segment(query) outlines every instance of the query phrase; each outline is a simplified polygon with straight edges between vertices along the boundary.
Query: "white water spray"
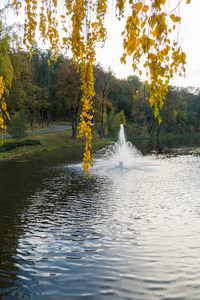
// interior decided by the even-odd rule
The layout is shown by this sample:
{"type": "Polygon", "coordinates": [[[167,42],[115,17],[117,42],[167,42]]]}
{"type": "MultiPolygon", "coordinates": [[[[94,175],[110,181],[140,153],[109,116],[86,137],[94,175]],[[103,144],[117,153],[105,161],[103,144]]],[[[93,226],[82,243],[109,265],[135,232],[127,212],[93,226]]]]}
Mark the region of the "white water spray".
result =
{"type": "Polygon", "coordinates": [[[113,142],[108,146],[105,148],[98,151],[95,156],[96,157],[96,161],[95,163],[102,167],[117,168],[127,168],[132,167],[136,160],[140,155],[137,149],[133,146],[131,142],[127,141],[126,141],[123,124],[120,124],[119,138],[117,142],[113,142]]]}
{"type": "MultiPolygon", "coordinates": [[[[130,141],[126,141],[123,124],[120,125],[119,137],[117,142],[111,142],[111,144],[102,149],[98,150],[94,155],[94,162],[95,164],[93,168],[91,168],[91,174],[101,175],[102,173],[112,172],[112,176],[114,176],[114,173],[118,174],[122,172],[124,173],[134,170],[149,171],[149,169],[152,165],[147,159],[142,156],[141,152],[134,147],[130,141]]],[[[77,165],[77,167],[82,169],[80,164],[77,165]]]]}

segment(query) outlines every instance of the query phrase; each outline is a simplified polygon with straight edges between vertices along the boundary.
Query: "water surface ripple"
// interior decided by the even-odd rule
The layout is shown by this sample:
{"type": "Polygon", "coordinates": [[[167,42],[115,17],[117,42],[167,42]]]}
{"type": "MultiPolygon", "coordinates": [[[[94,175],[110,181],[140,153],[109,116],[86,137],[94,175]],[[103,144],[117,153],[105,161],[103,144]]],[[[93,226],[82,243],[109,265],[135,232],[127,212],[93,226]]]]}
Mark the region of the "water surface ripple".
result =
{"type": "MultiPolygon", "coordinates": [[[[0,239],[1,246],[0,255],[1,262],[0,271],[0,299],[26,299],[41,300],[84,299],[132,299],[136,300],[173,299],[200,300],[200,238],[200,198],[200,155],[191,155],[157,157],[153,155],[137,158],[130,168],[102,168],[102,164],[98,165],[98,161],[92,173],[92,178],[87,180],[79,165],[63,163],[47,165],[38,165],[38,170],[32,168],[24,177],[22,182],[18,179],[18,186],[9,191],[1,200],[0,239]]],[[[30,162],[18,163],[21,168],[31,167],[30,162]]]]}

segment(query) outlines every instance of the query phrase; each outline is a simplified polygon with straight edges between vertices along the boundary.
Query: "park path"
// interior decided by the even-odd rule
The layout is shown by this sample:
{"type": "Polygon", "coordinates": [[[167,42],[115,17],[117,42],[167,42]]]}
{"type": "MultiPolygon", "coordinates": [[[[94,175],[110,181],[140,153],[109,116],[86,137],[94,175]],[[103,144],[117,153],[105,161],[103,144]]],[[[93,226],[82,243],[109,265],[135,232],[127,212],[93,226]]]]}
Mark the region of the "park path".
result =
{"type": "MultiPolygon", "coordinates": [[[[52,125],[50,126],[49,127],[49,128],[37,130],[31,131],[29,131],[25,132],[29,135],[31,135],[39,133],[51,132],[56,131],[62,130],[71,129],[71,125],[52,125]]],[[[10,137],[12,136],[8,134],[4,134],[3,137],[5,138],[10,137]]]]}

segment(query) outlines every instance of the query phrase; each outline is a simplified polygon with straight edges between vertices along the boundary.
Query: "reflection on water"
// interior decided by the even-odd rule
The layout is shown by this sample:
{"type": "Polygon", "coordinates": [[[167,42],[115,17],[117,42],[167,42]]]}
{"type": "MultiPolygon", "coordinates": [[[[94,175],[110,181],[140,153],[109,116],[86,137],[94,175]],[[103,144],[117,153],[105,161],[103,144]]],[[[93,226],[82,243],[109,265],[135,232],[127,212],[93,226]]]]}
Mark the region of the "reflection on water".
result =
{"type": "Polygon", "coordinates": [[[1,170],[0,221],[0,299],[45,299],[135,299],[149,300],[154,299],[199,299],[200,277],[200,258],[199,254],[200,244],[200,205],[199,201],[200,189],[200,156],[192,154],[186,155],[138,156],[129,168],[113,168],[97,160],[91,180],[87,180],[77,159],[80,153],[69,153],[65,151],[53,155],[48,153],[33,160],[6,162],[0,165],[1,170]],[[72,155],[75,163],[71,165],[72,155]]]}

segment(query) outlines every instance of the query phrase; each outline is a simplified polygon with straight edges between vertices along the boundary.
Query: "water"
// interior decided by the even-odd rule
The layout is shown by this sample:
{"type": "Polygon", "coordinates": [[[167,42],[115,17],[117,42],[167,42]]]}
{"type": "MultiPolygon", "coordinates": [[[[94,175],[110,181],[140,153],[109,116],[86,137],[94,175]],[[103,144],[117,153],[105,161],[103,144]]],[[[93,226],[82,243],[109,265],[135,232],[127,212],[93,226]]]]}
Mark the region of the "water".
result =
{"type": "Polygon", "coordinates": [[[136,300],[171,299],[200,299],[200,241],[199,237],[200,229],[200,157],[198,147],[188,153],[180,151],[181,147],[159,156],[150,153],[144,156],[122,136],[118,143],[114,143],[107,148],[96,153],[95,166],[91,173],[92,177],[88,181],[81,168],[80,153],[63,151],[40,154],[39,156],[5,162],[0,164],[0,190],[0,299],[6,300],[15,299],[53,300],[72,299],[132,299],[136,300]],[[127,151],[125,156],[120,156],[120,140],[127,151]]]}

